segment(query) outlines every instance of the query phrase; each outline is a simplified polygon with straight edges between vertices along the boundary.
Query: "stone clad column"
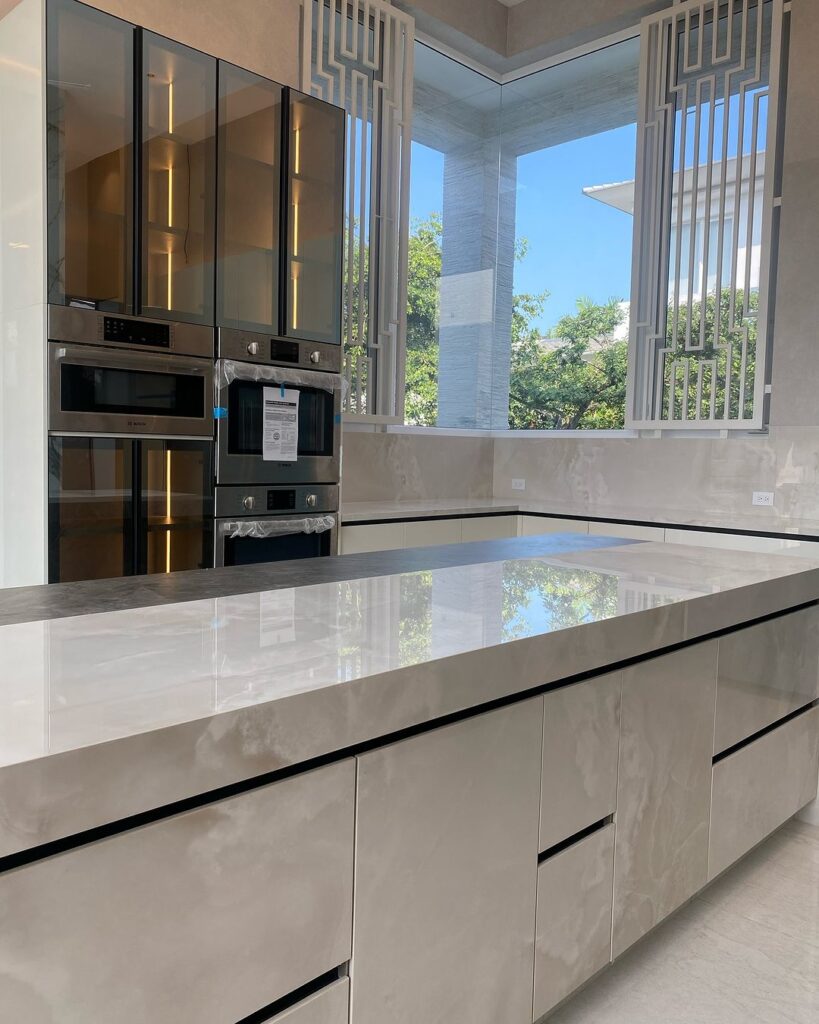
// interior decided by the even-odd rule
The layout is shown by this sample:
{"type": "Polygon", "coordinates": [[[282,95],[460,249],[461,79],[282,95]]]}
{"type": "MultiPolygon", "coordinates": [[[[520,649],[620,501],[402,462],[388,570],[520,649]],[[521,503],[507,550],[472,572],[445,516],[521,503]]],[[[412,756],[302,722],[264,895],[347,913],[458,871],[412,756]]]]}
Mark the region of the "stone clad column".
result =
{"type": "Polygon", "coordinates": [[[515,223],[515,158],[501,169],[497,116],[492,117],[482,138],[465,140],[445,153],[444,182],[442,273],[440,293],[440,320],[439,403],[438,426],[477,429],[505,429],[508,425],[508,399],[510,360],[515,223]]]}

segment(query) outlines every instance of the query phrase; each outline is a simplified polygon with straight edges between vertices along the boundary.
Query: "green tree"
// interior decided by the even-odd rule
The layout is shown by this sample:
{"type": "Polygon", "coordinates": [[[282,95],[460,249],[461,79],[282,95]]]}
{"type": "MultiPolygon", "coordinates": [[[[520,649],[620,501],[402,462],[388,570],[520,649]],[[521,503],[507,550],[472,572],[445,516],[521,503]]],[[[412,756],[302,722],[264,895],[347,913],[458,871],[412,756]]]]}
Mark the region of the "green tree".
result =
{"type": "MultiPolygon", "coordinates": [[[[548,297],[548,291],[514,294],[511,327],[510,408],[509,425],[514,429],[534,429],[615,428],[623,425],[625,401],[627,350],[625,342],[612,342],[611,335],[626,317],[617,298],[599,306],[588,299],[578,299],[576,314],[562,318],[551,333],[560,345],[544,345],[535,324],[541,319],[548,297]]],[[[439,342],[438,285],[442,268],[442,219],[434,213],[413,223],[408,248],[408,296],[405,417],[408,424],[433,426],[437,423],[439,342]]],[[[526,239],[518,239],[515,248],[515,260],[524,259],[528,246],[526,239]]]]}

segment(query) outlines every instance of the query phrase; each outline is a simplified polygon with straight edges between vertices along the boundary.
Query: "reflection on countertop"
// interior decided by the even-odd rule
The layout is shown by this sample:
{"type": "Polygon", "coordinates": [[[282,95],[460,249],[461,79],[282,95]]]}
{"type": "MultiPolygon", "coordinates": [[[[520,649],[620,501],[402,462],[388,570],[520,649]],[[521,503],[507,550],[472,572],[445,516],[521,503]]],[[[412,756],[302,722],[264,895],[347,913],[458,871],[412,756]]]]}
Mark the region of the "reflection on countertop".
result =
{"type": "MultiPolygon", "coordinates": [[[[0,766],[274,702],[295,694],[304,694],[526,640],[574,633],[574,645],[554,647],[563,660],[536,670],[539,684],[591,668],[592,633],[584,639],[577,629],[673,606],[683,614],[666,616],[656,646],[665,646],[772,611],[819,597],[819,566],[801,559],[650,544],[635,544],[349,580],[0,627],[0,766]],[[729,598],[734,591],[734,608],[722,602],[702,609],[697,627],[693,611],[701,599],[729,598]],[[763,605],[749,607],[743,591],[763,605]]],[[[508,678],[494,684],[500,697],[516,684],[508,678]]],[[[640,625],[634,620],[619,626],[622,638],[640,625]]],[[[474,695],[477,704],[493,691],[485,685],[474,695]]],[[[467,693],[456,700],[457,707],[470,704],[467,693]]],[[[634,654],[644,646],[635,633],[634,654]]],[[[611,655],[628,656],[628,646],[611,655]]],[[[443,691],[449,684],[445,675],[439,680],[443,691]]]]}

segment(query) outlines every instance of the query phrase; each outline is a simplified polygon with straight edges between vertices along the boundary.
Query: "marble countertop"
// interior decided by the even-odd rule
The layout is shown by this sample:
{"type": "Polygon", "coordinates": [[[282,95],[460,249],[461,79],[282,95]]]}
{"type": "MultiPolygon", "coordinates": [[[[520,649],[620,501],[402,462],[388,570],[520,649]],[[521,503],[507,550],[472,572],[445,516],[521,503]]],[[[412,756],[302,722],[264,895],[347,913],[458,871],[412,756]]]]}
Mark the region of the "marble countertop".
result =
{"type": "Polygon", "coordinates": [[[769,516],[770,509],[761,509],[766,518],[755,512],[722,513],[669,507],[654,509],[607,505],[604,509],[580,503],[545,502],[529,499],[523,493],[519,499],[503,498],[448,498],[342,502],[341,523],[348,525],[362,522],[385,521],[415,518],[517,513],[589,520],[606,520],[641,523],[671,527],[689,527],[693,530],[721,530],[792,536],[819,537],[819,520],[790,518],[778,520],[769,516]]]}
{"type": "Polygon", "coordinates": [[[819,562],[780,556],[647,543],[583,544],[591,538],[565,536],[540,554],[216,596],[195,600],[0,626],[0,857],[104,824],[358,745],[585,672],[594,671],[819,598],[819,562]]]}

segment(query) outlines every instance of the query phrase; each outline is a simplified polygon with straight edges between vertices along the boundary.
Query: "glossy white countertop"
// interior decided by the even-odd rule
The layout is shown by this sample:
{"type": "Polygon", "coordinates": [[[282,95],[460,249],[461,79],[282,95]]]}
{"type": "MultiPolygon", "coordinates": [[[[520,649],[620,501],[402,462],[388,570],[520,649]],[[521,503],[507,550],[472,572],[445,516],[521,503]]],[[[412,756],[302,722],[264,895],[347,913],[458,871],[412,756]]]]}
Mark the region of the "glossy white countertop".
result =
{"type": "MultiPolygon", "coordinates": [[[[670,507],[652,509],[607,505],[604,509],[579,502],[574,504],[530,500],[523,494],[518,498],[439,498],[372,501],[342,501],[341,521],[346,526],[364,522],[400,520],[411,518],[432,518],[515,513],[590,520],[636,522],[668,527],[690,527],[694,530],[728,530],[791,535],[796,538],[803,536],[819,536],[819,519],[799,519],[791,517],[781,521],[767,517],[763,518],[753,510],[726,515],[705,510],[696,514],[690,510],[670,507]]],[[[692,533],[692,542],[696,545],[696,532],[692,533]]],[[[616,525],[610,531],[616,534],[616,525]]]]}
{"type": "Polygon", "coordinates": [[[585,671],[591,671],[819,598],[819,562],[773,555],[640,543],[544,557],[476,564],[0,627],[0,855],[364,742],[585,671]]]}

